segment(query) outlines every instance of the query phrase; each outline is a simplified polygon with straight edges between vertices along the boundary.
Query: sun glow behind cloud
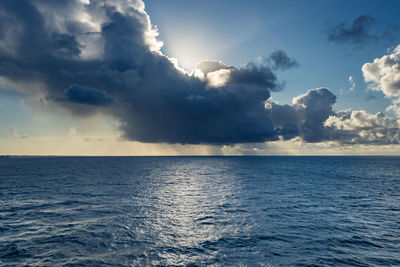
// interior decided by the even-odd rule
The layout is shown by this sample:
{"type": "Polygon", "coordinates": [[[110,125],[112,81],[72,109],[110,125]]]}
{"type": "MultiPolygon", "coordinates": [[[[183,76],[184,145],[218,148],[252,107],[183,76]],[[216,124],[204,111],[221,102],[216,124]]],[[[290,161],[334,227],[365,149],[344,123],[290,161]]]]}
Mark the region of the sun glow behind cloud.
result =
{"type": "Polygon", "coordinates": [[[171,57],[176,58],[179,65],[187,71],[191,71],[194,67],[196,63],[205,58],[208,53],[207,44],[203,43],[202,44],[203,40],[197,36],[188,36],[185,38],[178,39],[173,42],[173,45],[167,46],[167,53],[171,55],[171,57]]]}
{"type": "Polygon", "coordinates": [[[190,28],[183,25],[178,25],[166,30],[161,34],[165,39],[163,50],[169,56],[177,59],[179,66],[190,72],[194,69],[195,65],[202,60],[216,58],[220,58],[220,55],[233,44],[224,39],[219,33],[209,29],[205,29],[199,26],[198,28],[190,28]]]}

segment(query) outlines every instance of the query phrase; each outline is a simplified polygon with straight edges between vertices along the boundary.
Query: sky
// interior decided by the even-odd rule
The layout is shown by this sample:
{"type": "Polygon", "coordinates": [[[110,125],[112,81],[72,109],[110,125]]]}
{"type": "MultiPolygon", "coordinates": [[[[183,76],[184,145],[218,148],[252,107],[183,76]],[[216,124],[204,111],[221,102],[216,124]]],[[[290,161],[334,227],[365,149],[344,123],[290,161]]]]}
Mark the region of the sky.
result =
{"type": "Polygon", "coordinates": [[[302,1],[240,1],[112,0],[5,0],[0,2],[0,154],[9,155],[377,155],[398,155],[400,138],[400,24],[398,17],[399,1],[302,1]]]}

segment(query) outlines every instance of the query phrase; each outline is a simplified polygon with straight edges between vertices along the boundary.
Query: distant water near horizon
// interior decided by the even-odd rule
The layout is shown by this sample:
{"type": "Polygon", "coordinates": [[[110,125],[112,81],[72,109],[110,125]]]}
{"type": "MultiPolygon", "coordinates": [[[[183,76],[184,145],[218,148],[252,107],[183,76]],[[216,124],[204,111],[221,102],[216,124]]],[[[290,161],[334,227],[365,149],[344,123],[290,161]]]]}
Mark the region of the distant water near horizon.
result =
{"type": "Polygon", "coordinates": [[[400,157],[5,157],[0,159],[0,266],[174,266],[202,266],[206,265],[225,266],[400,266],[400,157]]]}

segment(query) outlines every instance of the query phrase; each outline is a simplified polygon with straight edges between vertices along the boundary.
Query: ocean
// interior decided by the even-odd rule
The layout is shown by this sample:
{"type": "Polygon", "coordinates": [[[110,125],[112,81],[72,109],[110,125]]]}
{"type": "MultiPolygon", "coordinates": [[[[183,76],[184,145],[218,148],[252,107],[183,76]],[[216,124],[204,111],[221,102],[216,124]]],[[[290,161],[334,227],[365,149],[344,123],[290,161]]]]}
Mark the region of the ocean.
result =
{"type": "Polygon", "coordinates": [[[1,157],[0,162],[0,266],[203,266],[207,265],[224,266],[400,266],[400,157],[1,157]]]}

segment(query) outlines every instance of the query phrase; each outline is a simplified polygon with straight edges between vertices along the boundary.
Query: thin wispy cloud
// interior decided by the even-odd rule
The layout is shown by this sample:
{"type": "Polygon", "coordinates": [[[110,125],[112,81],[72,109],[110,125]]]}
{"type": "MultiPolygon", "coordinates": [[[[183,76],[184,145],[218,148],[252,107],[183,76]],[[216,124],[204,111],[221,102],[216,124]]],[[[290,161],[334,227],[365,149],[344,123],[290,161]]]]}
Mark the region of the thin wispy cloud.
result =
{"type": "Polygon", "coordinates": [[[348,81],[350,84],[350,86],[349,91],[352,92],[354,91],[356,85],[354,81],[353,76],[349,76],[348,81]]]}
{"type": "Polygon", "coordinates": [[[351,22],[343,22],[336,24],[328,26],[327,33],[327,40],[339,44],[351,44],[359,48],[372,43],[383,42],[385,46],[393,46],[398,40],[399,29],[397,26],[384,24],[381,20],[377,19],[377,18],[367,14],[362,14],[356,18],[351,22]]]}
{"type": "Polygon", "coordinates": [[[333,42],[340,43],[350,42],[356,45],[361,46],[368,42],[375,41],[379,38],[376,34],[372,32],[373,26],[378,22],[375,18],[369,15],[364,14],[356,18],[352,23],[348,24],[344,23],[340,23],[333,26],[328,29],[328,40],[333,42]]]}
{"type": "Polygon", "coordinates": [[[11,131],[11,135],[15,138],[20,139],[26,139],[30,138],[30,134],[27,133],[19,134],[15,128],[11,128],[10,131],[11,131]]]}

